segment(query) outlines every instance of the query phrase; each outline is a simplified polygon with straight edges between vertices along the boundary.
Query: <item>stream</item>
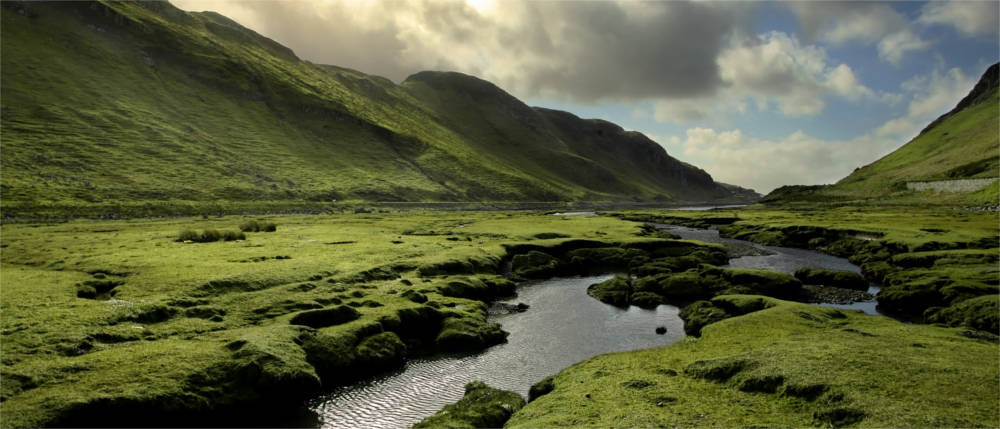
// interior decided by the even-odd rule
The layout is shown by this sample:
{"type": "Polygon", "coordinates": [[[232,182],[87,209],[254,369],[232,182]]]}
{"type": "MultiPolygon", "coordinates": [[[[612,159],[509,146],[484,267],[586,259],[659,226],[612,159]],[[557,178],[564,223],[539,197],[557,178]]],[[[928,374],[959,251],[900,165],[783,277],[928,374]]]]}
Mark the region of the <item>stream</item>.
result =
{"type": "MultiPolygon", "coordinates": [[[[409,427],[461,398],[466,383],[478,380],[496,388],[513,391],[526,396],[531,385],[575,363],[600,354],[649,348],[672,344],[685,337],[678,307],[661,305],[650,311],[633,306],[623,310],[587,296],[586,287],[614,276],[609,275],[561,278],[522,284],[516,298],[502,301],[509,304],[526,303],[531,307],[524,313],[490,316],[490,321],[498,323],[509,333],[508,342],[471,355],[446,355],[410,360],[402,368],[352,385],[340,387],[312,401],[309,407],[318,415],[321,427],[335,428],[350,427],[395,428],[409,427]],[[656,335],[655,328],[665,326],[668,333],[656,335]]],[[[790,273],[801,267],[833,269],[860,272],[859,268],[845,259],[807,250],[759,245],[746,241],[721,238],[717,230],[704,230],[668,225],[656,226],[687,239],[751,247],[766,255],[737,257],[730,260],[729,267],[770,269],[790,273]]],[[[851,304],[819,304],[832,307],[859,310],[876,315],[875,300],[851,304]]],[[[878,288],[872,284],[868,293],[877,294],[878,288]]]]}

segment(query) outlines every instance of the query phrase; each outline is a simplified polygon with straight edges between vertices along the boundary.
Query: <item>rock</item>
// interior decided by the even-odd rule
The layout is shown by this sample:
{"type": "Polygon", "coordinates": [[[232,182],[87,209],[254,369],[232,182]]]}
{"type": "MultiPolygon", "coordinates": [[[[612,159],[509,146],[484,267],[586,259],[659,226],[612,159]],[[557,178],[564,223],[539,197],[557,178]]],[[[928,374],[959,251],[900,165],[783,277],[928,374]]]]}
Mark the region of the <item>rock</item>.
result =
{"type": "Polygon", "coordinates": [[[802,290],[803,302],[816,303],[850,304],[850,303],[868,301],[874,299],[873,295],[866,292],[850,289],[846,289],[842,288],[810,285],[805,285],[802,290]]]}
{"type": "Polygon", "coordinates": [[[488,314],[495,315],[502,315],[525,312],[531,307],[524,303],[513,304],[498,302],[493,302],[488,310],[488,314]]]}

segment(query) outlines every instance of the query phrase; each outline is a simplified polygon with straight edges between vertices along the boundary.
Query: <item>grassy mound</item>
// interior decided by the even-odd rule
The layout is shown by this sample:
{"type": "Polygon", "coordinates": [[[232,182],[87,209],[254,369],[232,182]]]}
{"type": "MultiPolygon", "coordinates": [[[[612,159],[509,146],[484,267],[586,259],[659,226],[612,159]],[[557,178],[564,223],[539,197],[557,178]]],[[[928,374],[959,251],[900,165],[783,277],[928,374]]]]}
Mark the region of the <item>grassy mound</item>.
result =
{"type": "Polygon", "coordinates": [[[471,382],[465,386],[465,394],[462,399],[455,403],[446,406],[434,415],[425,419],[414,426],[416,428],[491,428],[501,427],[513,413],[521,409],[525,403],[524,399],[516,393],[492,388],[481,382],[471,382]]]}

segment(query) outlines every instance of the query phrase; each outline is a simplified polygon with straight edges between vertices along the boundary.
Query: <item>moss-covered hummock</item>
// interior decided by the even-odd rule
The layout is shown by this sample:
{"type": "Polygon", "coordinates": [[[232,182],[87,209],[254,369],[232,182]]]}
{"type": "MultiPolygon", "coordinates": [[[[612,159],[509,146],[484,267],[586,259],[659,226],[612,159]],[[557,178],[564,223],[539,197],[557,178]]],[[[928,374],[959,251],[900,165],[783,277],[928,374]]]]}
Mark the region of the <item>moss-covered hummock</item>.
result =
{"type": "Polygon", "coordinates": [[[471,382],[465,386],[465,394],[462,399],[455,403],[445,406],[442,410],[418,423],[413,428],[497,428],[502,426],[512,414],[521,409],[525,404],[524,399],[516,393],[492,388],[481,382],[471,382]]]}
{"type": "Polygon", "coordinates": [[[704,264],[696,268],[678,273],[671,273],[669,269],[656,273],[651,269],[645,272],[649,275],[635,279],[619,276],[588,287],[588,294],[603,302],[620,307],[634,305],[645,308],[653,308],[660,304],[685,305],[700,299],[706,299],[719,295],[747,293],[764,295],[783,298],[797,297],[802,287],[801,281],[787,274],[773,271],[756,269],[722,268],[704,264]]]}
{"type": "Polygon", "coordinates": [[[869,283],[860,275],[856,273],[848,271],[805,268],[802,268],[795,271],[794,276],[804,284],[825,286],[865,291],[869,288],[869,283]]]}

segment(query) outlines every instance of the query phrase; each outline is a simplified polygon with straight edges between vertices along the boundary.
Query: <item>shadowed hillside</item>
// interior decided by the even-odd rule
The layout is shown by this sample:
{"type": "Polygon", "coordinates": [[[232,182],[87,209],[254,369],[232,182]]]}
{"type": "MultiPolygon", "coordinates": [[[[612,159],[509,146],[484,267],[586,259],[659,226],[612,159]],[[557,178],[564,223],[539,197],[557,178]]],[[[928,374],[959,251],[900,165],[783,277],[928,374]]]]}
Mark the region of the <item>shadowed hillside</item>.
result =
{"type": "Polygon", "coordinates": [[[78,207],[149,203],[197,207],[203,203],[225,208],[227,202],[259,202],[263,207],[284,202],[379,201],[707,201],[741,195],[715,183],[706,172],[674,159],[647,137],[603,121],[580,119],[567,113],[529,107],[489,82],[456,73],[421,72],[398,85],[386,79],[347,69],[301,61],[287,48],[213,12],[187,13],[167,3],[116,3],[110,2],[24,3],[4,2],[2,33],[2,188],[6,215],[39,207],[78,207]]]}

